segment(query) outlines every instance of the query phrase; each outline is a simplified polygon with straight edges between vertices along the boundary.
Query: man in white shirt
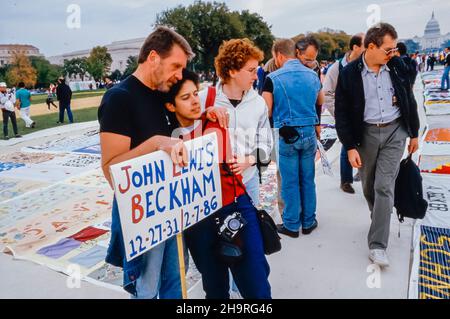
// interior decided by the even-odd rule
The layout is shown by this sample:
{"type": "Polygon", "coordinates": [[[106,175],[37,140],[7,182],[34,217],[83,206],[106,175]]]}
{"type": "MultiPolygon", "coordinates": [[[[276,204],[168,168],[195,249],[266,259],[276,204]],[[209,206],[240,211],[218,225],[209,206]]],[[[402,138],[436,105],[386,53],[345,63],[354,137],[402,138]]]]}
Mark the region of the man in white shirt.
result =
{"type": "Polygon", "coordinates": [[[7,92],[7,86],[5,82],[0,82],[0,108],[2,112],[3,120],[3,129],[4,139],[7,140],[9,139],[8,132],[8,123],[10,118],[12,123],[14,133],[14,137],[18,138],[21,137],[18,133],[17,123],[16,118],[14,106],[15,102],[15,97],[13,93],[7,92]]]}

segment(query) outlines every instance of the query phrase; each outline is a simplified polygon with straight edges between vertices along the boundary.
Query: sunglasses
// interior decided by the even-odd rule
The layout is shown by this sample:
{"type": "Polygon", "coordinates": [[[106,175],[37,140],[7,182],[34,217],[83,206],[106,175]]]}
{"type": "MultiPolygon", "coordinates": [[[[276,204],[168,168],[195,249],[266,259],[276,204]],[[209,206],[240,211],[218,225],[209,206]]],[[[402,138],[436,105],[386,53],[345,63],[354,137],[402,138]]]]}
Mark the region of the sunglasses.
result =
{"type": "Polygon", "coordinates": [[[380,47],[379,49],[381,50],[388,56],[398,51],[398,48],[394,48],[387,51],[380,47]]]}

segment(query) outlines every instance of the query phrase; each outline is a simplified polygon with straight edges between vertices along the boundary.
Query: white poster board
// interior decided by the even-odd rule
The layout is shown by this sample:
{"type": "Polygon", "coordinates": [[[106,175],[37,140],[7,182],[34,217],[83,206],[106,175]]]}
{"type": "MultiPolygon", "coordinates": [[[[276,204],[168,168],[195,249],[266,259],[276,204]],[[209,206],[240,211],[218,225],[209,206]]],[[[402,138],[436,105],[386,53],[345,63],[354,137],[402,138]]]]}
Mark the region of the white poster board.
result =
{"type": "Polygon", "coordinates": [[[156,152],[111,166],[111,171],[122,228],[127,261],[131,260],[209,216],[221,208],[222,202],[217,135],[212,133],[185,143],[188,152],[189,162],[188,166],[184,168],[174,165],[169,155],[161,151],[156,152]]]}

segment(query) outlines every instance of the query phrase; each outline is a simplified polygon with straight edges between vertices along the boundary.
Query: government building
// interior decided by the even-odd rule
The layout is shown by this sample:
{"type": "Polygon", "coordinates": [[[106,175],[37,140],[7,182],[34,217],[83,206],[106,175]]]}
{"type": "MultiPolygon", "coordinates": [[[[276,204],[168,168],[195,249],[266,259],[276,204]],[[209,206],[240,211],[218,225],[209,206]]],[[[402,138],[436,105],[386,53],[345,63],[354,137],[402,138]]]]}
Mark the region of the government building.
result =
{"type": "MultiPolygon", "coordinates": [[[[110,69],[111,73],[117,69],[121,72],[125,71],[127,65],[127,61],[128,57],[133,56],[139,56],[140,49],[146,38],[136,38],[138,39],[133,39],[121,41],[115,41],[110,44],[105,46],[110,54],[112,59],[112,63],[110,69]]],[[[86,50],[72,52],[64,54],[57,56],[48,57],[48,59],[52,64],[63,65],[65,60],[69,60],[75,58],[89,57],[91,50],[92,49],[86,50]]]]}
{"type": "Polygon", "coordinates": [[[0,67],[7,65],[12,63],[12,60],[15,53],[18,54],[22,54],[28,57],[37,56],[42,57],[44,56],[40,53],[39,49],[31,45],[11,44],[0,44],[0,67]]]}
{"type": "Polygon", "coordinates": [[[441,34],[440,26],[438,21],[435,17],[434,10],[431,17],[431,18],[426,25],[423,37],[416,36],[411,39],[415,42],[420,45],[421,50],[426,51],[441,50],[443,45],[450,39],[450,32],[446,34],[441,34]]]}

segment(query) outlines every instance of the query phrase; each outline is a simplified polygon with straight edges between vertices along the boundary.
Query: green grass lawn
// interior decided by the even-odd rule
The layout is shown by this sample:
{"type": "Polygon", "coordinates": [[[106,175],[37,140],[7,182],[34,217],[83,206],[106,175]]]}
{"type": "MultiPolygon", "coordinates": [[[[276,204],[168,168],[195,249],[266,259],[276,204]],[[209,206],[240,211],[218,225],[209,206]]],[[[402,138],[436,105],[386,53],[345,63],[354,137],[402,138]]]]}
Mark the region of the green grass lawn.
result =
{"type": "MultiPolygon", "coordinates": [[[[82,91],[78,92],[74,92],[72,96],[72,100],[81,98],[85,98],[98,96],[102,96],[106,91],[105,89],[100,89],[102,90],[82,91]]],[[[31,103],[32,105],[36,104],[45,103],[45,102],[47,98],[47,94],[40,94],[36,95],[33,95],[32,98],[31,103]]],[[[57,104],[56,97],[54,103],[57,104]]]]}
{"type": "MultiPolygon", "coordinates": [[[[33,116],[32,118],[36,123],[36,128],[26,128],[23,120],[19,116],[17,111],[16,115],[18,126],[19,134],[24,135],[46,129],[58,126],[69,125],[68,122],[67,113],[65,113],[65,124],[57,124],[58,118],[58,113],[53,113],[46,115],[33,116]]],[[[97,115],[98,107],[91,107],[78,110],[72,111],[75,123],[85,122],[97,120],[97,115]]],[[[9,120],[8,127],[9,134],[10,138],[13,134],[11,122],[9,120]]],[[[1,138],[3,136],[3,121],[0,121],[1,138]]]]}

